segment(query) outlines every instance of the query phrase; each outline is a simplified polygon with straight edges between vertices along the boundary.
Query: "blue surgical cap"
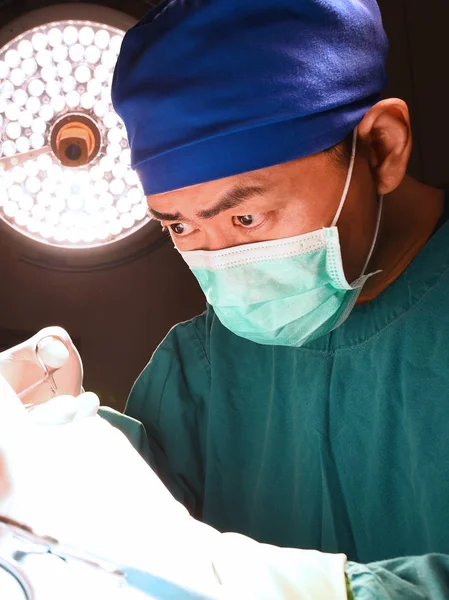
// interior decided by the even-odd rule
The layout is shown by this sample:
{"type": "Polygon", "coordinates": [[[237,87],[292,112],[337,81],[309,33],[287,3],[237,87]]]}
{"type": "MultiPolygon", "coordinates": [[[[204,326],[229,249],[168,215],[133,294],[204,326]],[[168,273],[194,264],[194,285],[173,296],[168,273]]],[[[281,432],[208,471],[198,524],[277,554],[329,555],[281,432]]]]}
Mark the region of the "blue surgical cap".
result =
{"type": "Polygon", "coordinates": [[[369,108],[377,102],[386,82],[385,63],[388,45],[376,0],[165,0],[128,31],[124,39],[114,74],[112,93],[114,107],[125,123],[131,150],[132,167],[137,171],[146,194],[161,193],[289,161],[319,152],[340,142],[355,128],[369,108]]]}

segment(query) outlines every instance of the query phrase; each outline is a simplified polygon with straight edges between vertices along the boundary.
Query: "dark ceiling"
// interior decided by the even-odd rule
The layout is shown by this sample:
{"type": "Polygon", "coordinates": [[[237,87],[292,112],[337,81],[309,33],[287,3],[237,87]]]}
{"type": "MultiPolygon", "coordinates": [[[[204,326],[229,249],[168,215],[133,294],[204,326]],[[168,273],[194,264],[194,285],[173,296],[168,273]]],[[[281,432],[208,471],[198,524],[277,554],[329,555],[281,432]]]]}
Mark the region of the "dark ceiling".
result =
{"type": "MultiPolygon", "coordinates": [[[[30,11],[53,5],[72,4],[74,0],[0,0],[0,27],[5,25],[14,19],[30,11]]],[[[81,2],[84,4],[95,4],[108,7],[128,14],[139,19],[149,10],[161,2],[161,0],[126,0],[126,3],[122,0],[99,0],[96,2],[81,2]]]]}

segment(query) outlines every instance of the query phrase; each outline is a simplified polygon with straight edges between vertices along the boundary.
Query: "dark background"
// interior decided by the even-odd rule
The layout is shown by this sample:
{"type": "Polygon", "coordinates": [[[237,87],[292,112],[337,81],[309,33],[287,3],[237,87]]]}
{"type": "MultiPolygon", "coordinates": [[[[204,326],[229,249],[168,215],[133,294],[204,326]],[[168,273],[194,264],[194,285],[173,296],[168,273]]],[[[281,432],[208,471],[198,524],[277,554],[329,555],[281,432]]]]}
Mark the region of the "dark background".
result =
{"type": "MultiPolygon", "coordinates": [[[[109,258],[105,255],[84,265],[59,257],[42,254],[17,236],[11,236],[0,222],[0,348],[14,344],[45,326],[57,324],[65,327],[80,348],[85,368],[85,388],[99,393],[102,403],[121,409],[133,382],[171,326],[204,310],[205,301],[193,277],[171,244],[155,231],[150,231],[147,239],[134,248],[128,246],[121,254],[116,251],[109,258]]],[[[448,143],[449,139],[449,33],[449,0],[379,0],[391,48],[388,65],[390,80],[385,95],[403,98],[410,106],[414,135],[414,147],[409,174],[430,185],[444,188],[449,181],[448,143]]],[[[0,30],[14,19],[34,9],[64,3],[38,0],[0,0],[0,30]]],[[[112,1],[102,4],[140,19],[157,1],[112,1]]]]}

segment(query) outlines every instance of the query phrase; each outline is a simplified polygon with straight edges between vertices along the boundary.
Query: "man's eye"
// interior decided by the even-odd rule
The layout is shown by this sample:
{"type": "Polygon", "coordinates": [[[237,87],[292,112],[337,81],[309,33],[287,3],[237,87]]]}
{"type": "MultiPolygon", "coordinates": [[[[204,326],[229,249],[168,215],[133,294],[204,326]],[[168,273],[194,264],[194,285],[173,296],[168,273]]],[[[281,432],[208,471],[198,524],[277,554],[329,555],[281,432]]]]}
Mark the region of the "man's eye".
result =
{"type": "Polygon", "coordinates": [[[264,213],[258,213],[260,214],[248,215],[234,217],[237,225],[240,225],[246,228],[253,228],[258,226],[262,224],[265,220],[267,215],[264,213]]]}
{"type": "Polygon", "coordinates": [[[176,223],[169,225],[170,228],[176,235],[181,236],[186,235],[192,232],[193,231],[192,227],[184,223],[176,223]]]}
{"type": "Polygon", "coordinates": [[[184,224],[180,223],[178,223],[170,225],[170,227],[174,233],[175,233],[178,235],[182,235],[184,232],[184,224]]]}

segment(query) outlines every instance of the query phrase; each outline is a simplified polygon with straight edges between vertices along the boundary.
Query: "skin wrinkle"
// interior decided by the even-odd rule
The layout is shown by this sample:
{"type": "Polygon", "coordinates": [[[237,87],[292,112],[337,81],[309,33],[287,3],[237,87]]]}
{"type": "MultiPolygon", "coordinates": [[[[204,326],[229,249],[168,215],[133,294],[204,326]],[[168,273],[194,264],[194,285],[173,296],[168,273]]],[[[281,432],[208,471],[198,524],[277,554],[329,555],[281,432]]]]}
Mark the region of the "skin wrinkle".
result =
{"type": "MultiPolygon", "coordinates": [[[[262,169],[148,197],[149,208],[168,230],[177,248],[182,251],[197,250],[219,250],[252,243],[292,237],[330,226],[335,215],[342,195],[349,163],[349,144],[347,139],[335,147],[314,155],[262,169]],[[177,233],[171,228],[179,223],[184,224],[177,233]],[[175,218],[165,220],[161,215],[175,218]],[[240,221],[249,214],[252,218],[240,221]]],[[[406,175],[412,144],[410,121],[407,105],[401,99],[387,99],[379,102],[369,110],[358,126],[357,150],[352,181],[344,207],[337,224],[346,278],[352,282],[360,276],[374,236],[380,195],[384,195],[384,207],[378,241],[368,271],[383,271],[369,280],[363,292],[374,298],[397,278],[431,235],[443,211],[444,193],[421,183],[406,175]]]]}
{"type": "MultiPolygon", "coordinates": [[[[216,205],[206,210],[199,210],[196,215],[198,219],[210,219],[225,211],[236,208],[244,203],[244,201],[255,195],[262,195],[266,192],[266,188],[259,186],[244,186],[238,183],[220,199],[216,205]]],[[[153,209],[149,208],[149,213],[158,220],[163,221],[179,221],[188,222],[189,219],[178,212],[176,213],[161,213],[153,209]]]]}
{"type": "Polygon", "coordinates": [[[216,206],[206,210],[202,210],[197,213],[198,218],[203,219],[210,219],[218,215],[222,212],[236,208],[244,203],[244,201],[255,195],[259,195],[263,196],[267,190],[261,186],[249,186],[245,187],[240,185],[237,185],[229,191],[219,202],[216,206]]]}

